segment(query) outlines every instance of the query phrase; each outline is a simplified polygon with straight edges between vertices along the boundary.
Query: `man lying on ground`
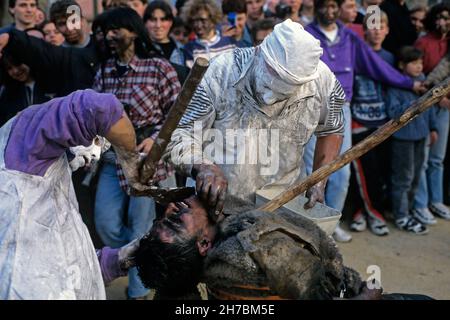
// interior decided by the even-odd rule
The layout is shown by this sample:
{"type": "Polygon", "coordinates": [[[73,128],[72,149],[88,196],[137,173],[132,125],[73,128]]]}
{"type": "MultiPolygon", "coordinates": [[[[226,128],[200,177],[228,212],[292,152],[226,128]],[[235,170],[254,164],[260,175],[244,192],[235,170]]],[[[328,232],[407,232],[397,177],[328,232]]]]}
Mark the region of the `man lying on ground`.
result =
{"type": "Polygon", "coordinates": [[[157,293],[160,297],[171,298],[192,294],[200,281],[206,283],[209,295],[217,299],[332,299],[337,298],[362,299],[431,299],[421,295],[393,294],[381,294],[382,288],[369,290],[356,271],[344,266],[342,258],[333,240],[311,221],[302,216],[281,208],[274,213],[263,212],[234,197],[229,196],[223,214],[218,217],[212,212],[208,217],[208,211],[195,195],[182,201],[170,204],[165,211],[165,215],[155,222],[151,230],[140,242],[135,258],[140,277],[147,287],[157,289],[157,293]]]}

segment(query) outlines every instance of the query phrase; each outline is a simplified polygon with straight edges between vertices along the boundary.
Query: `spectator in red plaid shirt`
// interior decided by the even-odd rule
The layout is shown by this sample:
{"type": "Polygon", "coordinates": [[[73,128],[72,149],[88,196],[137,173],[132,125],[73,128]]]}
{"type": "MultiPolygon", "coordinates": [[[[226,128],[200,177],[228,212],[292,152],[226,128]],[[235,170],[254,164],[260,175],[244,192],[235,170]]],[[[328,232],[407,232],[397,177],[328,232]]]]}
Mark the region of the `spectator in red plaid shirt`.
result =
{"type": "MultiPolygon", "coordinates": [[[[138,151],[142,153],[148,153],[161,128],[170,107],[175,100],[180,90],[180,86],[175,69],[170,64],[167,60],[155,57],[151,51],[152,45],[141,18],[131,8],[120,7],[111,10],[108,14],[105,27],[106,41],[112,56],[97,74],[94,83],[94,89],[99,92],[112,93],[121,101],[136,131],[138,151]]],[[[95,221],[97,230],[104,243],[110,247],[117,248],[145,234],[150,228],[155,217],[155,205],[153,199],[145,197],[132,197],[127,194],[127,184],[120,167],[116,163],[115,153],[111,151],[104,154],[102,167],[100,171],[96,198],[95,215],[95,221]]],[[[148,290],[143,287],[134,267],[129,273],[129,285],[127,293],[129,298],[138,299],[148,295],[148,290]]],[[[162,167],[157,174],[156,180],[162,180],[167,176],[165,171],[162,167]]]]}

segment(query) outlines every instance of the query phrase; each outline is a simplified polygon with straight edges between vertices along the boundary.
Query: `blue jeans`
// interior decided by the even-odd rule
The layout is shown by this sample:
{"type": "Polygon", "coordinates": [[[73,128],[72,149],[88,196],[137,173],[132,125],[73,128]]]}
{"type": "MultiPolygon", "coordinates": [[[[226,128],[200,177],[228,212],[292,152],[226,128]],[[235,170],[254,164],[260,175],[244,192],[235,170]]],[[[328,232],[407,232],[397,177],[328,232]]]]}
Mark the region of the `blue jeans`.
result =
{"type": "MultiPolygon", "coordinates": [[[[328,180],[325,195],[325,201],[326,205],[342,212],[345,202],[348,190],[351,172],[350,165],[347,165],[342,168],[330,176],[328,180]]],[[[344,118],[345,122],[344,127],[344,135],[340,153],[340,155],[352,147],[351,119],[351,115],[349,103],[345,103],[343,107],[344,118]]],[[[310,175],[313,167],[314,151],[317,139],[314,134],[306,145],[303,158],[304,161],[306,174],[310,175]]]]}
{"type": "MultiPolygon", "coordinates": [[[[120,187],[115,164],[104,163],[100,171],[95,204],[95,221],[96,229],[104,244],[113,248],[117,248],[125,245],[131,241],[144,235],[151,228],[155,215],[155,204],[153,199],[146,197],[129,197],[120,187]]],[[[128,295],[131,297],[139,297],[147,295],[150,292],[142,284],[137,274],[137,268],[131,268],[128,274],[129,278],[128,295]]]]}
{"type": "MultiPolygon", "coordinates": [[[[421,171],[419,186],[415,198],[414,208],[427,208],[430,203],[443,203],[443,180],[444,170],[443,163],[446,153],[447,144],[450,121],[450,114],[448,110],[443,108],[439,108],[436,118],[436,123],[439,137],[435,144],[430,147],[426,147],[425,161],[421,171]]],[[[427,138],[427,144],[430,142],[427,138]]]]}
{"type": "Polygon", "coordinates": [[[412,208],[413,203],[420,177],[420,173],[424,162],[425,144],[425,138],[417,141],[409,141],[393,138],[391,146],[392,148],[391,174],[392,196],[392,206],[394,217],[397,219],[403,218],[409,215],[409,212],[412,208]]]}

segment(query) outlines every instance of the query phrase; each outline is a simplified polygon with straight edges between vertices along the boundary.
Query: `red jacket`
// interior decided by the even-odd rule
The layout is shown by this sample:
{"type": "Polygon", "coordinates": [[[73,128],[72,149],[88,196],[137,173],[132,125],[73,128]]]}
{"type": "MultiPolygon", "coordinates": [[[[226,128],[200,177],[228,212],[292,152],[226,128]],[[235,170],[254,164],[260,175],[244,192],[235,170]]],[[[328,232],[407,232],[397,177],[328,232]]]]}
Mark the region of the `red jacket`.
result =
{"type": "Polygon", "coordinates": [[[435,33],[429,33],[424,36],[418,39],[415,44],[415,47],[423,51],[424,55],[423,60],[423,71],[426,75],[434,69],[434,68],[446,54],[448,49],[448,37],[442,39],[442,37],[435,33]]]}

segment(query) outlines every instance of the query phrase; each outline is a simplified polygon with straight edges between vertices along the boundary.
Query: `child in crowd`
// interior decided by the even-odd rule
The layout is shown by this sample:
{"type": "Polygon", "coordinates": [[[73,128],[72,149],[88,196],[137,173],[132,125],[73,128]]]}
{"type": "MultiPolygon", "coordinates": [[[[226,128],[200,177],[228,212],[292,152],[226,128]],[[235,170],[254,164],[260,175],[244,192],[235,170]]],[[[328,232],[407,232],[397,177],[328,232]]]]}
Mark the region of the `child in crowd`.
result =
{"type": "MultiPolygon", "coordinates": [[[[385,206],[386,193],[389,177],[389,153],[390,149],[388,140],[352,162],[357,189],[356,210],[350,227],[351,231],[364,231],[369,223],[370,231],[379,236],[388,235],[389,231],[382,213],[385,206]]],[[[354,145],[367,137],[389,120],[386,110],[385,101],[385,89],[381,83],[363,75],[355,75],[354,92],[351,106],[352,116],[352,137],[354,145]]],[[[367,21],[370,16],[366,16],[363,24],[366,43],[384,60],[391,65],[394,66],[394,56],[382,48],[382,44],[389,31],[389,24],[387,15],[381,11],[380,18],[380,27],[368,29],[367,21]]]]}
{"type": "MultiPolygon", "coordinates": [[[[418,185],[421,169],[424,163],[425,151],[425,142],[428,135],[430,136],[430,143],[431,145],[437,141],[438,135],[435,124],[435,111],[433,107],[418,116],[406,126],[393,134],[391,153],[392,151],[391,174],[392,196],[393,203],[392,207],[396,225],[402,230],[416,234],[424,234],[428,232],[427,227],[410,215],[416,190],[418,185]]],[[[405,74],[411,77],[415,80],[424,80],[423,69],[423,52],[416,48],[407,45],[399,50],[398,65],[399,69],[405,74]]],[[[395,88],[388,88],[386,104],[388,116],[392,118],[399,117],[419,96],[411,91],[395,88]]]]}

